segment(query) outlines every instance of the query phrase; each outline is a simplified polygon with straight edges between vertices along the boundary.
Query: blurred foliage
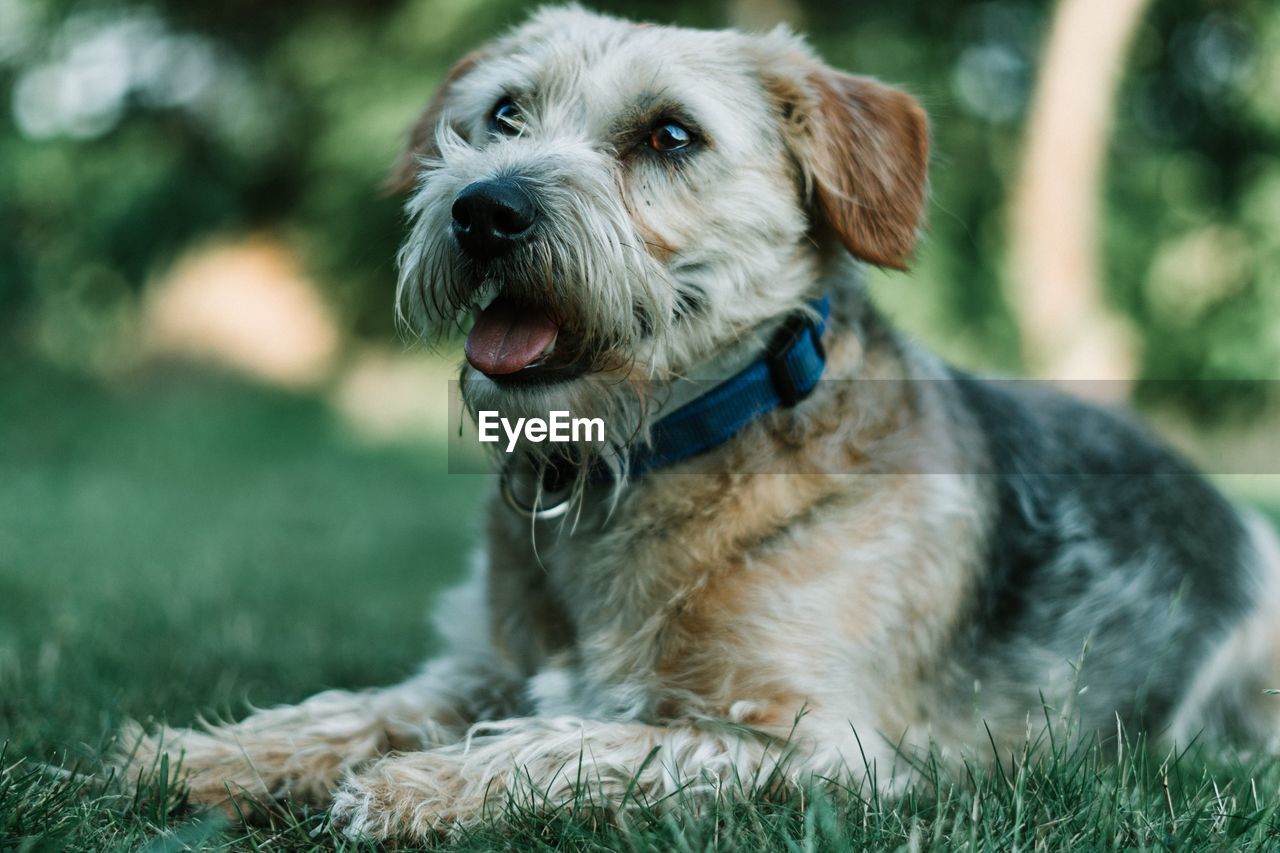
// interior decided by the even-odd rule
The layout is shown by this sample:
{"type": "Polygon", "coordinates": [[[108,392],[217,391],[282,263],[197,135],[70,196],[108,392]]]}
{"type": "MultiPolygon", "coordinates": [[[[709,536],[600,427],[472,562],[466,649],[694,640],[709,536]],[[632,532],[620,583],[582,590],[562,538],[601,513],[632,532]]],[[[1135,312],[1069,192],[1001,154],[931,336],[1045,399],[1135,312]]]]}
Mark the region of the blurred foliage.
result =
{"type": "MultiPolygon", "coordinates": [[[[378,183],[409,123],[455,57],[528,11],[513,0],[329,0],[265,3],[231,0],[214,4],[151,0],[120,4],[0,0],[0,158],[0,331],[71,351],[88,346],[182,250],[212,237],[268,230],[284,237],[332,297],[351,333],[389,337],[394,253],[403,229],[397,202],[378,193],[378,183]]],[[[1133,49],[1114,133],[1107,202],[1105,265],[1109,298],[1143,333],[1145,377],[1245,378],[1277,375],[1280,355],[1280,6],[1272,0],[1155,0],[1133,49]]],[[[782,9],[832,63],[901,83],[920,96],[933,116],[936,138],[930,235],[913,280],[879,284],[892,311],[908,312],[913,328],[946,351],[987,366],[1016,369],[1018,348],[1013,319],[1000,291],[1005,210],[1050,4],[1020,1],[906,0],[833,4],[808,0],[705,3],[607,0],[592,5],[629,16],[710,26],[750,19],[753,8],[782,9]]]]}

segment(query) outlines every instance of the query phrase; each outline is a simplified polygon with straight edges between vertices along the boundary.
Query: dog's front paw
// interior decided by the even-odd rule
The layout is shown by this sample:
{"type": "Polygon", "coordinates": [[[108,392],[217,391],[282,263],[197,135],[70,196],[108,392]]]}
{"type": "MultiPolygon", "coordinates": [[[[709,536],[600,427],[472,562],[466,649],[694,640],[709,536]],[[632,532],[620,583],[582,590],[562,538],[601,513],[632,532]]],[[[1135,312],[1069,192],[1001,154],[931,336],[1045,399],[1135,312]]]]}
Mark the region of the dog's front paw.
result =
{"type": "Polygon", "coordinates": [[[378,840],[403,839],[425,839],[447,835],[456,828],[478,822],[484,817],[487,795],[494,793],[470,784],[463,774],[463,765],[458,757],[441,751],[391,755],[378,761],[366,770],[348,779],[336,793],[329,814],[331,825],[351,838],[378,840]]]}
{"type": "Polygon", "coordinates": [[[165,786],[182,786],[190,800],[195,806],[220,808],[233,817],[271,801],[273,794],[269,777],[256,767],[244,749],[232,739],[218,736],[215,730],[202,731],[161,727],[150,731],[130,720],[122,729],[107,763],[125,790],[132,791],[159,780],[163,773],[165,786]]]}
{"type": "Polygon", "coordinates": [[[417,745],[427,729],[390,723],[370,694],[328,690],[298,705],[261,710],[235,724],[207,724],[195,729],[168,729],[149,732],[131,723],[121,735],[116,765],[123,779],[132,780],[155,773],[163,755],[169,754],[168,771],[185,785],[194,804],[225,807],[234,817],[244,805],[265,805],[285,797],[297,802],[320,805],[329,801],[340,780],[395,746],[417,745]]]}
{"type": "Polygon", "coordinates": [[[328,811],[329,821],[333,828],[353,839],[386,840],[391,834],[391,822],[385,807],[380,800],[376,804],[374,787],[365,785],[359,780],[353,780],[339,788],[328,811]]]}

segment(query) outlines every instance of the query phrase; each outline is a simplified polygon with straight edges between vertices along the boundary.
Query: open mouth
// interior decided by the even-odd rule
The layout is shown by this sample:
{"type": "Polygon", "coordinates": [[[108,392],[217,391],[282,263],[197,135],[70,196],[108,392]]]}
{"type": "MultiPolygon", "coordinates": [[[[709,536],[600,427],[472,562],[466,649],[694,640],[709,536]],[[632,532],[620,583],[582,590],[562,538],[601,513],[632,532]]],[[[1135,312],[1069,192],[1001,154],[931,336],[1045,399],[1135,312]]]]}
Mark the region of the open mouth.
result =
{"type": "Polygon", "coordinates": [[[466,357],[471,366],[495,381],[503,383],[560,381],[578,376],[586,371],[586,363],[557,356],[574,348],[565,346],[561,327],[543,308],[515,301],[508,297],[500,295],[478,313],[465,343],[466,357]]]}

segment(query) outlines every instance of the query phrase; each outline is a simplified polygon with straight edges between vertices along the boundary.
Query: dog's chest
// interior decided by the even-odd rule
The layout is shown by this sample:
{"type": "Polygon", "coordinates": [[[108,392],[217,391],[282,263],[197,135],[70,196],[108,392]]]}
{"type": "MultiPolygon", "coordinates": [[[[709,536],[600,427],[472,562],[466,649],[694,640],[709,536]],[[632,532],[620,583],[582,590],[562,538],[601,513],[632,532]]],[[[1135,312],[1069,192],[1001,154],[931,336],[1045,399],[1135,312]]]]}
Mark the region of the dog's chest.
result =
{"type": "Polygon", "coordinates": [[[573,639],[565,648],[554,650],[529,683],[529,694],[540,714],[603,714],[628,718],[649,718],[660,701],[661,678],[659,670],[667,636],[678,620],[692,580],[713,568],[684,554],[672,560],[659,529],[639,530],[616,521],[590,528],[582,522],[572,536],[565,534],[538,552],[546,587],[570,628],[564,634],[573,639]]]}
{"type": "MultiPolygon", "coordinates": [[[[761,653],[775,648],[782,629],[773,622],[800,618],[779,599],[823,583],[815,572],[801,584],[777,576],[796,563],[792,531],[804,514],[829,491],[830,482],[799,477],[746,479],[709,477],[665,478],[617,508],[607,522],[583,517],[574,533],[548,531],[537,549],[536,573],[568,625],[566,644],[544,656],[529,684],[529,694],[539,714],[601,714],[647,720],[696,712],[724,716],[734,703],[757,702],[787,691],[784,678],[763,688],[761,653]]],[[[821,594],[795,604],[813,618],[821,594]]]]}

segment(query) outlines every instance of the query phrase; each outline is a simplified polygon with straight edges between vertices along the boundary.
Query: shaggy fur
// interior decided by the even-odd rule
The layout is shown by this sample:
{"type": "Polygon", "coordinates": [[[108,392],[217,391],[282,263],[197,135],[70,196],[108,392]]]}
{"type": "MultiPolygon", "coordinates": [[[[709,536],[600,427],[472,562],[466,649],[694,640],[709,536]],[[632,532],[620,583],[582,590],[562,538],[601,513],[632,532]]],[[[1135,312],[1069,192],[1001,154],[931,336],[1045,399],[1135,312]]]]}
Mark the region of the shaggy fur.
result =
{"type": "MultiPolygon", "coordinates": [[[[555,803],[585,782],[606,810],[685,794],[683,801],[749,788],[751,780],[876,779],[887,788],[905,781],[900,752],[979,757],[1017,744],[1053,715],[1084,735],[1114,732],[1119,719],[1184,743],[1205,729],[1269,740],[1280,731],[1280,701],[1261,692],[1280,678],[1280,558],[1272,535],[1126,418],[1055,393],[969,377],[899,337],[868,304],[857,261],[905,266],[924,209],[928,132],[923,112],[907,94],[824,66],[797,37],[642,26],[569,8],[549,10],[459,62],[417,126],[392,181],[409,194],[410,232],[400,256],[402,315],[429,336],[450,329],[499,293],[546,307],[564,331],[557,345],[584,365],[582,375],[544,383],[508,383],[463,366],[466,404],[520,418],[562,408],[610,423],[610,447],[569,453],[581,473],[597,453],[617,463],[610,484],[579,476],[573,523],[537,521],[493,496],[486,540],[470,581],[438,610],[445,650],[410,683],[363,693],[326,692],[296,707],[262,710],[237,724],[127,736],[140,762],[177,751],[197,801],[293,796],[326,805],[353,836],[420,837],[481,819],[487,807],[524,787],[555,803]],[[626,450],[700,378],[759,352],[781,320],[824,293],[832,296],[825,380],[808,399],[760,418],[723,445],[669,469],[627,479],[626,450]],[[475,180],[515,176],[536,198],[540,225],[524,247],[500,261],[480,262],[460,251],[449,229],[453,199],[475,180]],[[672,118],[693,129],[698,143],[672,157],[647,146],[652,126],[672,118]],[[489,117],[504,96],[520,107],[520,133],[496,134],[489,117]]],[[[538,447],[524,446],[519,458],[547,459],[538,447]]]]}

